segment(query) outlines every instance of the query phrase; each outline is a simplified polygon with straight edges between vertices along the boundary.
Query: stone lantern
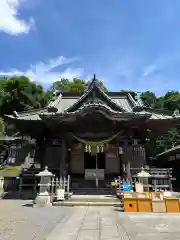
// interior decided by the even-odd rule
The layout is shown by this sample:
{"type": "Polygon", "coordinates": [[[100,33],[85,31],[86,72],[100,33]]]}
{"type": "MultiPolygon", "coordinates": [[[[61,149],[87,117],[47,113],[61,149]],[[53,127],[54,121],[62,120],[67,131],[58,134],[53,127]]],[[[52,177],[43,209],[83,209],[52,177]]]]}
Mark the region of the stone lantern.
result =
{"type": "Polygon", "coordinates": [[[35,202],[37,206],[42,206],[51,205],[51,198],[49,193],[48,190],[51,184],[51,179],[54,175],[49,171],[48,172],[48,168],[46,165],[45,169],[37,174],[35,175],[41,178],[39,183],[38,186],[40,186],[39,194],[37,196],[35,202]]]}
{"type": "MultiPolygon", "coordinates": [[[[142,167],[140,172],[137,174],[137,179],[138,177],[139,182],[143,183],[143,185],[148,185],[148,180],[151,176],[151,174],[150,173],[145,171],[143,167],[142,167]]],[[[149,188],[148,186],[146,189],[145,187],[145,191],[150,189],[149,188]]]]}

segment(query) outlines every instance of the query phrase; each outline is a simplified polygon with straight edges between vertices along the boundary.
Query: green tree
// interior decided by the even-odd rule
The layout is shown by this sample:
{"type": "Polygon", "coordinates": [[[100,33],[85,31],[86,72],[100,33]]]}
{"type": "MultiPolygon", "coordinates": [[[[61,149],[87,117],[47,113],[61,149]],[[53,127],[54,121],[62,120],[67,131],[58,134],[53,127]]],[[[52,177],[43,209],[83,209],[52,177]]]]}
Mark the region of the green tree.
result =
{"type": "Polygon", "coordinates": [[[171,92],[167,92],[164,97],[164,109],[170,110],[172,112],[178,109],[179,111],[180,109],[180,93],[176,91],[169,91],[171,92]]]}
{"type": "Polygon", "coordinates": [[[11,114],[15,109],[18,113],[19,112],[33,108],[37,108],[44,107],[47,103],[49,99],[49,95],[43,90],[43,87],[38,84],[31,82],[27,77],[23,76],[20,77],[16,76],[5,80],[1,85],[0,98],[1,112],[1,116],[5,114],[11,114]]]}
{"type": "Polygon", "coordinates": [[[3,119],[1,117],[0,120],[0,133],[4,133],[5,131],[5,124],[3,119]]]}
{"type": "MultiPolygon", "coordinates": [[[[78,78],[74,78],[71,80],[62,78],[60,81],[58,81],[54,82],[51,88],[51,91],[54,92],[61,92],[61,93],[65,92],[80,93],[80,94],[84,93],[85,89],[88,87],[91,82],[92,81],[89,81],[87,82],[78,78]]],[[[98,85],[105,91],[107,91],[107,89],[104,85],[102,81],[98,80],[97,81],[98,85]]]]}
{"type": "Polygon", "coordinates": [[[56,92],[62,92],[60,93],[66,92],[70,92],[83,93],[85,89],[85,81],[77,78],[74,78],[71,80],[63,78],[59,81],[54,82],[51,88],[51,91],[56,92]]]}
{"type": "Polygon", "coordinates": [[[147,91],[142,93],[141,94],[140,96],[142,100],[145,105],[152,108],[155,108],[155,105],[157,100],[156,96],[153,92],[147,91]]]}

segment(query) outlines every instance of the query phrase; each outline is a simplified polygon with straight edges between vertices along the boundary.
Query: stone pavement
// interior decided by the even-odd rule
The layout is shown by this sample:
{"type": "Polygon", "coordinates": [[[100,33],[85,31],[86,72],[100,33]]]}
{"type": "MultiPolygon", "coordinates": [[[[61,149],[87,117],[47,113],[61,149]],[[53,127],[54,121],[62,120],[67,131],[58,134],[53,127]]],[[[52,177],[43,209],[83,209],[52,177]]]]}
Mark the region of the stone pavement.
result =
{"type": "Polygon", "coordinates": [[[180,214],[170,214],[138,213],[125,213],[119,212],[118,208],[102,207],[77,207],[72,215],[59,224],[54,230],[46,239],[49,240],[103,240],[148,240],[153,238],[153,240],[169,240],[171,239],[176,240],[180,240],[180,214]]]}
{"type": "Polygon", "coordinates": [[[180,240],[180,214],[131,213],[124,213],[119,211],[119,208],[111,207],[63,207],[57,206],[41,208],[34,208],[23,205],[29,202],[18,200],[0,200],[0,240],[78,240],[143,240],[147,239],[148,240],[180,240]]]}
{"type": "Polygon", "coordinates": [[[73,208],[52,207],[42,208],[33,208],[27,205],[26,205],[30,201],[18,200],[0,200],[0,240],[44,240],[61,221],[64,220],[74,212],[73,208]]]}

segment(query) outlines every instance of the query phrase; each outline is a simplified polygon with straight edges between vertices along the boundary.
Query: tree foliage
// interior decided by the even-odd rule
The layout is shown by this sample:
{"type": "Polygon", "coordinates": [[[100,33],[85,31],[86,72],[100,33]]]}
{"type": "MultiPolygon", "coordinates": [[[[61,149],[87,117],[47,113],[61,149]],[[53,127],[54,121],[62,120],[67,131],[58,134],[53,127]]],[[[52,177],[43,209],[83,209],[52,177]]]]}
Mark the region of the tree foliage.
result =
{"type": "Polygon", "coordinates": [[[23,76],[21,77],[15,77],[17,76],[7,79],[0,79],[0,101],[1,117],[5,114],[11,114],[14,110],[18,112],[24,111],[33,108],[37,108],[44,107],[47,103],[48,100],[50,96],[49,93],[45,92],[42,86],[38,84],[31,82],[28,78],[23,76]]]}
{"type": "Polygon", "coordinates": [[[5,124],[3,119],[1,117],[0,120],[0,133],[4,133],[5,131],[5,124]]]}
{"type": "MultiPolygon", "coordinates": [[[[51,91],[56,92],[62,92],[60,93],[67,92],[80,93],[84,93],[85,89],[88,87],[91,82],[92,81],[89,81],[87,82],[78,78],[73,78],[72,80],[63,78],[61,80],[54,82],[51,88],[51,91]]],[[[97,81],[97,85],[98,83],[99,87],[103,89],[103,91],[108,91],[106,87],[104,85],[102,81],[98,80],[97,81]]]]}

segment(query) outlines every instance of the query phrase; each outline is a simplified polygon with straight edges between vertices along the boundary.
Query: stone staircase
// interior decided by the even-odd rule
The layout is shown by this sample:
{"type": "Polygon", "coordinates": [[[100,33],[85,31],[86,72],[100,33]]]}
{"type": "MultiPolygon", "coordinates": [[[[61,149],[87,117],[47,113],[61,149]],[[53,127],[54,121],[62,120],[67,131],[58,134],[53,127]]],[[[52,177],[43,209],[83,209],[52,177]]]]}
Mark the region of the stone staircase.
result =
{"type": "Polygon", "coordinates": [[[70,189],[71,193],[72,191],[74,195],[116,195],[116,189],[112,188],[74,188],[70,189]]]}
{"type": "Polygon", "coordinates": [[[73,195],[67,200],[54,202],[53,205],[56,206],[101,206],[114,207],[118,207],[119,209],[119,210],[123,211],[123,204],[121,200],[119,199],[114,195],[73,195]]]}

